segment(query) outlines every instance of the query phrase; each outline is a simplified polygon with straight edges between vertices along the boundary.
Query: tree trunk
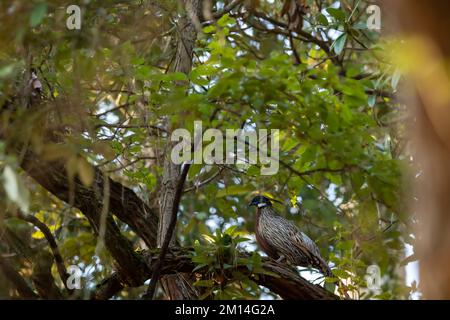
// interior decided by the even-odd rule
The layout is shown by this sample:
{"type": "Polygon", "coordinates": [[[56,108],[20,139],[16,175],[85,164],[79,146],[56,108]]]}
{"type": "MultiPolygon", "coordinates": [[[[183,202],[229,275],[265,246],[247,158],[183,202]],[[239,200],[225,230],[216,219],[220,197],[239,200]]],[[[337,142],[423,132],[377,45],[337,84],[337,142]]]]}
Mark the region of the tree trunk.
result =
{"type": "MultiPolygon", "coordinates": [[[[197,35],[194,19],[199,16],[201,5],[201,0],[186,0],[185,3],[186,14],[180,20],[178,25],[176,54],[173,67],[173,71],[188,74],[192,67],[193,51],[197,35]]],[[[159,248],[161,247],[166,235],[173,207],[175,194],[180,173],[180,165],[177,165],[172,162],[170,156],[172,144],[168,142],[165,152],[163,175],[159,205],[160,210],[159,219],[159,226],[157,242],[159,248]]],[[[196,290],[190,284],[189,275],[180,273],[181,274],[169,275],[162,277],[160,282],[167,297],[172,300],[189,299],[197,299],[196,290]]],[[[175,244],[175,237],[176,233],[174,231],[171,241],[171,245],[175,244]]],[[[170,123],[167,123],[168,132],[171,130],[170,123]]]]}
{"type": "Polygon", "coordinates": [[[412,206],[418,218],[417,243],[415,247],[419,258],[420,270],[420,287],[425,299],[450,299],[450,160],[450,78],[447,71],[450,54],[450,42],[448,38],[450,6],[450,2],[437,0],[428,1],[416,0],[400,1],[385,1],[390,10],[383,10],[388,14],[393,14],[392,25],[408,35],[413,35],[416,43],[404,59],[413,59],[414,65],[408,74],[411,86],[405,94],[408,98],[408,107],[413,110],[414,123],[412,133],[412,138],[414,149],[414,160],[418,165],[417,171],[421,173],[420,177],[412,178],[417,199],[412,206]]]}

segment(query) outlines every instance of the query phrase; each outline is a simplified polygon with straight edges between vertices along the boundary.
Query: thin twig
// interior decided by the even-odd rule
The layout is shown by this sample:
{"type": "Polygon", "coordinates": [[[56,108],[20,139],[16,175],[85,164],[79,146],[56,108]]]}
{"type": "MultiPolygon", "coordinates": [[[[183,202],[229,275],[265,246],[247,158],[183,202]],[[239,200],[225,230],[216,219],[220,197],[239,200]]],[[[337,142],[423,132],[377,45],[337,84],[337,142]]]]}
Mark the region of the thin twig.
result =
{"type": "Polygon", "coordinates": [[[32,224],[41,231],[49,244],[51,250],[53,254],[57,269],[61,279],[66,289],[70,292],[72,292],[72,290],[68,288],[67,284],[68,276],[69,276],[66,268],[64,264],[64,261],[60,253],[58,246],[54,237],[50,230],[45,223],[42,222],[34,216],[25,214],[18,212],[17,217],[32,224]]]}
{"type": "Polygon", "coordinates": [[[164,133],[168,133],[169,132],[165,129],[154,125],[145,124],[137,125],[131,125],[111,124],[100,124],[95,127],[96,129],[104,127],[104,128],[123,129],[153,129],[164,133]]]}
{"type": "Polygon", "coordinates": [[[211,182],[218,176],[222,173],[223,169],[222,167],[219,167],[218,171],[208,178],[202,181],[197,184],[194,184],[194,185],[183,190],[183,193],[185,193],[189,192],[193,190],[197,190],[203,186],[206,185],[211,182]]]}
{"type": "Polygon", "coordinates": [[[216,19],[220,18],[221,17],[225,14],[230,12],[231,11],[236,7],[245,1],[241,0],[235,0],[233,1],[232,1],[221,10],[213,13],[213,17],[216,19]]]}

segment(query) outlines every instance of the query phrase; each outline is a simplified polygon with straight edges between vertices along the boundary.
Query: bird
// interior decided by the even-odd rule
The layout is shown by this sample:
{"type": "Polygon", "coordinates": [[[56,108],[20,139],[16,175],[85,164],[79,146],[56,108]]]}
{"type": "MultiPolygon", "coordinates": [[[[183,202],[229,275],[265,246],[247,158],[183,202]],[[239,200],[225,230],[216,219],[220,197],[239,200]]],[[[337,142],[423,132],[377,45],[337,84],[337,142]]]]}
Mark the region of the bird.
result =
{"type": "Polygon", "coordinates": [[[317,268],[325,277],[333,277],[332,272],[328,265],[322,257],[316,244],[304,233],[299,230],[292,220],[288,220],[281,216],[275,211],[269,198],[259,195],[252,199],[249,205],[257,207],[256,216],[256,228],[255,226],[256,241],[264,252],[271,258],[279,262],[285,261],[292,265],[317,268]]]}

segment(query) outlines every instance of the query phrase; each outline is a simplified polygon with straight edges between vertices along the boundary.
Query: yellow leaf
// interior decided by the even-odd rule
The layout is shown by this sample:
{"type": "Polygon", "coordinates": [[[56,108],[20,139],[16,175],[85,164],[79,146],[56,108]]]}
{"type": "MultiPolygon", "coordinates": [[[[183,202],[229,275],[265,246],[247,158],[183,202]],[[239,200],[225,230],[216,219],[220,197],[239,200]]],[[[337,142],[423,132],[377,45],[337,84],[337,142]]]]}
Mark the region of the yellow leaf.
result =
{"type": "Polygon", "coordinates": [[[207,241],[210,243],[213,243],[215,241],[214,238],[210,237],[209,235],[203,234],[202,233],[202,237],[207,241]]]}
{"type": "Polygon", "coordinates": [[[44,160],[49,161],[54,161],[62,158],[65,159],[70,158],[73,154],[72,150],[68,147],[65,145],[56,144],[52,143],[53,144],[47,144],[43,147],[42,152],[42,156],[44,160]]]}
{"type": "Polygon", "coordinates": [[[78,168],[78,174],[81,181],[84,185],[88,187],[92,185],[94,178],[95,173],[93,168],[84,158],[80,157],[79,157],[77,162],[78,168]]]}
{"type": "Polygon", "coordinates": [[[77,157],[75,156],[73,156],[69,158],[66,164],[66,169],[68,176],[69,180],[72,180],[77,172],[78,162],[77,157]]]}
{"type": "Polygon", "coordinates": [[[97,141],[93,143],[92,148],[94,152],[102,155],[106,160],[110,161],[114,159],[115,157],[116,156],[114,151],[107,142],[103,141],[97,141]]]}
{"type": "Polygon", "coordinates": [[[43,239],[45,237],[43,233],[41,231],[37,231],[32,234],[32,238],[37,239],[43,239]]]}

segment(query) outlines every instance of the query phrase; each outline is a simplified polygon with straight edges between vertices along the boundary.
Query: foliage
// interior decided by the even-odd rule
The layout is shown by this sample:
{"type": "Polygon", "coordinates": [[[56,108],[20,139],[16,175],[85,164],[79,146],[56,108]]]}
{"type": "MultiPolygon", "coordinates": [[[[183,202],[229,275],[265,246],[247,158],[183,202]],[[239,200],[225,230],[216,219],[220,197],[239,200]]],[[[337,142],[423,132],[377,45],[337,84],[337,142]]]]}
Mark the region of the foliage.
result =
{"type": "Polygon", "coordinates": [[[203,234],[205,244],[197,240],[194,244],[194,253],[191,260],[198,265],[193,271],[204,270],[200,278],[193,285],[207,288],[200,298],[205,298],[211,296],[221,299],[233,299],[258,298],[261,289],[242,271],[242,267],[252,273],[259,273],[264,274],[269,272],[263,269],[260,255],[256,251],[248,258],[238,256],[239,250],[239,243],[250,240],[240,236],[240,232],[236,231],[236,226],[231,226],[223,232],[219,229],[216,230],[215,235],[210,236],[203,234]]]}
{"type": "MultiPolygon", "coordinates": [[[[392,99],[401,76],[383,57],[386,41],[365,25],[367,1],[312,1],[301,32],[289,32],[286,16],[280,16],[282,1],[247,2],[213,22],[204,22],[195,47],[192,71],[188,74],[170,71],[176,54],[177,22],[182,10],[175,1],[165,1],[156,6],[150,1],[84,1],[82,30],[66,30],[65,1],[3,1],[0,5],[0,106],[21,94],[27,72],[32,66],[43,85],[43,96],[50,97],[36,108],[1,112],[2,124],[15,118],[15,125],[1,126],[0,161],[4,188],[0,191],[2,212],[25,209],[51,227],[67,265],[80,265],[85,272],[86,293],[115,269],[107,250],[96,250],[98,241],[85,217],[69,204],[60,201],[20,171],[21,156],[13,147],[24,142],[35,152],[50,161],[64,160],[69,178],[78,177],[86,187],[94,183],[94,166],[107,173],[115,180],[131,188],[151,206],[156,204],[161,185],[162,161],[169,136],[161,127],[166,118],[171,122],[168,128],[183,127],[193,132],[193,121],[202,120],[204,128],[233,129],[280,129],[280,170],[276,175],[262,176],[257,165],[245,169],[224,165],[192,165],[180,207],[177,237],[182,244],[196,248],[193,260],[204,273],[193,285],[206,288],[204,298],[257,298],[268,294],[235,268],[243,266],[255,273],[260,273],[260,250],[255,251],[247,260],[236,259],[236,251],[254,248],[255,213],[246,206],[252,196],[261,191],[282,202],[275,207],[284,216],[292,220],[317,243],[326,260],[333,263],[335,276],[349,279],[349,286],[356,298],[371,298],[375,293],[365,289],[366,268],[374,263],[380,267],[383,280],[381,298],[408,298],[410,292],[398,263],[405,258],[405,244],[414,244],[402,197],[402,168],[407,165],[401,124],[395,121],[404,109],[392,99]],[[48,143],[45,132],[65,128],[59,143],[48,143]],[[26,184],[28,191],[16,191],[26,184]]],[[[25,247],[46,246],[42,235],[25,222],[6,219],[2,227],[20,236],[25,247]]],[[[122,233],[139,249],[143,247],[139,237],[126,224],[116,219],[122,233]]],[[[31,271],[29,262],[19,255],[12,260],[17,269],[31,271]]],[[[143,290],[129,290],[120,292],[119,298],[136,298],[143,290]]],[[[9,284],[0,278],[0,295],[5,297],[9,284]]],[[[7,254],[17,251],[1,242],[0,253],[7,254]]],[[[216,1],[215,10],[223,9],[224,1],[216,1]]]]}

